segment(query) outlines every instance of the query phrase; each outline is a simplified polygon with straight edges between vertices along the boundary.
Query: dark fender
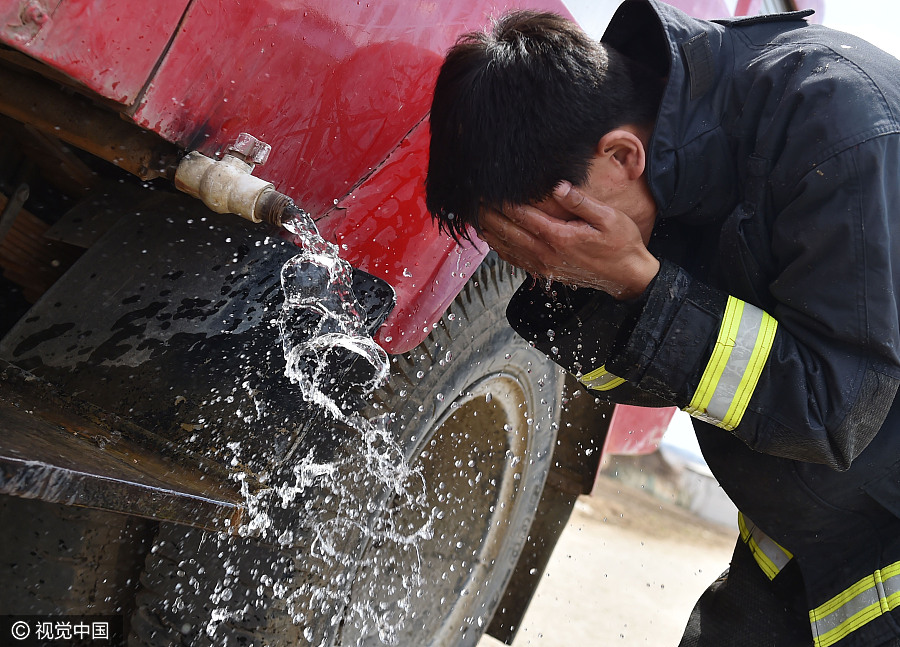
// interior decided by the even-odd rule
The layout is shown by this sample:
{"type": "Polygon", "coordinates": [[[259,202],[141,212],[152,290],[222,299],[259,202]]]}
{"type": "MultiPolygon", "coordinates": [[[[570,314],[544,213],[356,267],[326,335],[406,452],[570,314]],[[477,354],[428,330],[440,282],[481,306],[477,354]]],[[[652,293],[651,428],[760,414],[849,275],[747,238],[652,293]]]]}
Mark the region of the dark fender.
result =
{"type": "MultiPolygon", "coordinates": [[[[296,452],[315,451],[323,460],[340,447],[342,437],[317,409],[310,408],[284,374],[285,364],[276,320],[281,308],[280,268],[298,249],[274,231],[230,215],[215,215],[185,196],[156,196],[144,205],[131,205],[0,342],[0,358],[9,363],[0,382],[0,401],[10,413],[27,401],[43,422],[27,428],[22,418],[1,418],[0,455],[4,472],[0,492],[57,501],[77,476],[81,493],[72,504],[131,512],[206,527],[214,526],[216,517],[234,515],[236,485],[227,476],[238,468],[253,477],[280,464],[296,452]],[[197,497],[219,501],[220,513],[197,515],[197,497]],[[128,490],[131,503],[103,492],[114,485],[128,490]],[[42,411],[43,403],[70,418],[66,424],[54,425],[54,414],[42,411]],[[132,473],[116,469],[126,454],[132,473]],[[148,504],[163,495],[167,506],[148,504]],[[32,375],[47,384],[36,387],[32,375]],[[64,444],[52,434],[65,435],[64,444]]],[[[374,331],[392,308],[393,294],[387,283],[356,270],[353,287],[367,313],[370,330],[374,331]]]]}

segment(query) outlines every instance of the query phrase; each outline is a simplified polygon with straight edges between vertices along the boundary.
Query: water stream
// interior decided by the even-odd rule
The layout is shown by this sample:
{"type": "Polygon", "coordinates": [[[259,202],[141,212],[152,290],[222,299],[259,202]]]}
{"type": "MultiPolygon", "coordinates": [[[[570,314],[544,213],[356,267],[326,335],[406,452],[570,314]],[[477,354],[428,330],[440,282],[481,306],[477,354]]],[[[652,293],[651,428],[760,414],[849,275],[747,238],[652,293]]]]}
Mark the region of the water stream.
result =
{"type": "MultiPolygon", "coordinates": [[[[296,208],[296,217],[284,225],[302,251],[283,265],[281,274],[284,302],[277,321],[280,330],[288,380],[301,389],[304,400],[321,411],[321,425],[334,428],[341,451],[324,457],[311,450],[306,456],[294,456],[290,465],[264,478],[272,479],[263,490],[252,492],[244,479],[241,487],[249,514],[239,534],[276,542],[290,551],[298,544],[297,527],[312,536],[311,554],[296,555],[305,575],[284,586],[262,581],[262,586],[271,586],[296,625],[320,627],[323,613],[331,616],[325,626],[354,623],[353,635],[376,636],[385,644],[394,644],[421,579],[418,545],[431,536],[434,513],[427,505],[425,483],[419,470],[409,465],[389,429],[390,414],[366,418],[359,411],[366,398],[388,378],[388,356],[369,335],[351,286],[353,268],[338,256],[336,247],[323,239],[309,215],[296,208]],[[396,601],[391,605],[364,603],[374,595],[350,595],[361,571],[366,572],[365,585],[390,587],[389,596],[376,596],[396,601]],[[401,558],[387,565],[374,562],[377,551],[365,549],[392,542],[401,558]],[[297,517],[285,523],[286,513],[297,517]]],[[[207,630],[212,637],[216,624],[236,613],[217,590],[211,600],[217,605],[207,630]]],[[[303,633],[309,645],[332,644],[310,627],[303,633]]],[[[240,463],[240,444],[230,447],[240,463]]]]}

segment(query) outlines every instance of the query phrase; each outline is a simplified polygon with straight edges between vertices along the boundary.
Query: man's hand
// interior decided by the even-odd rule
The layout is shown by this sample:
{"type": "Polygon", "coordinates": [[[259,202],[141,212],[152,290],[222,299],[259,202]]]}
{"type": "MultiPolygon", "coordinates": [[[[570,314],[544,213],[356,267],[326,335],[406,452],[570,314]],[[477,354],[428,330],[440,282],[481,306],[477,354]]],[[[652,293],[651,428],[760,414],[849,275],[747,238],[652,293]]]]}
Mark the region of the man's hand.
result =
{"type": "Polygon", "coordinates": [[[637,224],[624,213],[594,200],[569,184],[563,182],[541,209],[533,206],[517,206],[502,212],[485,209],[480,219],[483,239],[505,260],[533,274],[569,285],[600,289],[619,299],[635,298],[643,292],[658,272],[660,263],[646,248],[637,224]],[[558,217],[547,213],[552,209],[558,217]]]}

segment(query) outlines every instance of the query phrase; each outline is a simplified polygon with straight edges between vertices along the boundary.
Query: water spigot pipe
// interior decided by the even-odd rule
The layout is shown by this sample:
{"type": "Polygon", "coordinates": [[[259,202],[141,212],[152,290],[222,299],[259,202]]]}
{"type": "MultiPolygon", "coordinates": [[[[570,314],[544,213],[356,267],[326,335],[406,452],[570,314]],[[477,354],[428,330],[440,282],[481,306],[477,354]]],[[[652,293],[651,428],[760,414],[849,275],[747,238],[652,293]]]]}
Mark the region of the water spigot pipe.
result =
{"type": "MultiPolygon", "coordinates": [[[[251,175],[254,163],[265,157],[254,149],[248,154],[233,147],[234,154],[228,153],[220,162],[195,151],[188,153],[179,164],[175,176],[175,184],[178,189],[204,202],[209,208],[218,213],[234,213],[256,223],[265,222],[280,227],[286,222],[294,220],[306,220],[311,228],[315,230],[315,225],[307,213],[295,205],[290,197],[275,190],[271,183],[251,175]]],[[[373,335],[390,313],[396,302],[396,296],[392,287],[383,279],[353,268],[352,290],[363,314],[365,327],[373,335]]]]}
{"type": "Polygon", "coordinates": [[[222,160],[215,160],[193,150],[185,156],[179,164],[175,176],[175,187],[200,200],[216,213],[233,213],[257,223],[265,221],[277,225],[281,224],[279,209],[272,207],[280,202],[290,202],[290,198],[275,191],[273,184],[250,174],[253,166],[231,154],[225,155],[222,160]]]}
{"type": "Polygon", "coordinates": [[[275,190],[273,184],[252,175],[253,167],[266,163],[271,149],[269,145],[248,133],[240,133],[234,143],[229,146],[227,154],[219,162],[194,150],[187,154],[178,165],[174,180],[176,188],[200,200],[216,213],[232,213],[256,223],[264,222],[280,227],[282,223],[298,217],[303,211],[296,207],[290,197],[275,190]]]}

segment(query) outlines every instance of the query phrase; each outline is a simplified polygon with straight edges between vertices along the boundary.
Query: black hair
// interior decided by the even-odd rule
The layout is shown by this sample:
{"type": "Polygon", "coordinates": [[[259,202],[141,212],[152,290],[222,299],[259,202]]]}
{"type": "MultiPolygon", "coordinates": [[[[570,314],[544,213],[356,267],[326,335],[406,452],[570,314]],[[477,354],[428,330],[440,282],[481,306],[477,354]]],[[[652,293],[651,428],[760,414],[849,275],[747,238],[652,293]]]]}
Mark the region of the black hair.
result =
{"type": "Polygon", "coordinates": [[[664,85],[658,76],[604,44],[591,40],[576,24],[556,14],[530,11],[513,11],[494,23],[492,31],[464,34],[449,51],[436,80],[430,116],[431,135],[425,204],[442,229],[458,240],[469,239],[469,225],[478,231],[478,216],[482,206],[502,209],[505,205],[534,203],[549,196],[559,181],[566,180],[577,186],[585,181],[598,142],[607,132],[626,124],[653,125],[664,85]]]}

